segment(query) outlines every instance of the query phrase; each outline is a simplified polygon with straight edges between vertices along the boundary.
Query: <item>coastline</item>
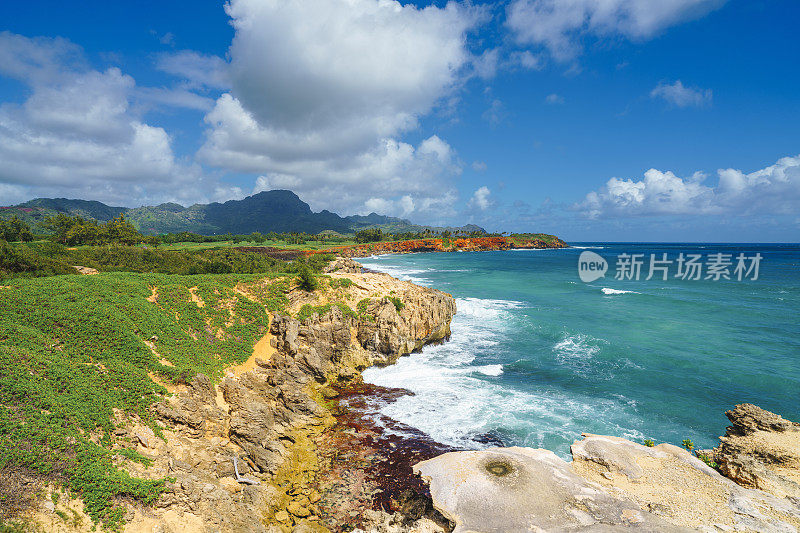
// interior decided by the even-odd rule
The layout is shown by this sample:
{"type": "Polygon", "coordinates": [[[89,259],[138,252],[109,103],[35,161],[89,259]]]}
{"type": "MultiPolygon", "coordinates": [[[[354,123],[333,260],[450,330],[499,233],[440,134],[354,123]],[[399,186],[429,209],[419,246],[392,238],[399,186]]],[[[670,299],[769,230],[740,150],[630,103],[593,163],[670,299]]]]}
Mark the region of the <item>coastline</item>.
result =
{"type": "MultiPolygon", "coordinates": [[[[131,475],[150,479],[172,477],[166,492],[149,508],[126,503],[127,531],[238,531],[279,532],[338,531],[448,532],[455,526],[480,531],[494,527],[474,510],[496,505],[511,520],[553,519],[536,526],[543,530],[593,524],[668,531],[720,524],[724,528],[747,524],[760,531],[800,526],[800,507],[790,498],[800,498],[791,481],[781,481],[782,463],[800,469],[799,427],[770,413],[748,408],[729,416],[733,424],[719,449],[706,452],[727,478],[690,453],[666,444],[650,448],[623,439],[586,434],[573,444],[571,463],[545,450],[499,447],[481,451],[462,451],[436,442],[418,430],[379,414],[380,407],[410,392],[403,389],[381,387],[364,383],[360,372],[373,365],[384,366],[448,337],[456,305],[451,295],[379,273],[367,272],[350,258],[338,258],[329,265],[324,288],[313,293],[292,289],[286,313],[271,315],[268,328],[247,362],[230,369],[216,384],[201,374],[173,388],[174,394],[153,408],[164,434],[163,440],[144,424],[125,428],[138,452],[152,461],[151,467],[125,463],[131,475]],[[520,490],[550,503],[534,515],[525,514],[532,504],[513,490],[498,501],[486,499],[507,469],[539,481],[520,490]],[[452,471],[468,472],[466,491],[448,485],[452,471]],[[701,510],[721,505],[718,523],[701,510]],[[588,489],[594,504],[574,506],[588,489]],[[777,457],[778,469],[752,458],[777,457]],[[499,462],[504,466],[500,475],[488,467],[499,462]],[[688,489],[694,499],[676,498],[688,489]],[[758,509],[767,510],[770,522],[763,520],[758,509]],[[752,489],[769,490],[769,498],[752,489]]],[[[48,531],[90,531],[59,520],[55,511],[82,513],[82,502],[66,497],[36,513],[34,519],[48,531]]]]}
{"type": "Polygon", "coordinates": [[[551,235],[537,234],[533,236],[495,237],[447,238],[435,238],[390,242],[379,242],[367,243],[350,246],[337,247],[311,252],[309,254],[332,253],[342,257],[354,258],[367,257],[372,255],[393,254],[426,253],[466,251],[503,251],[517,249],[557,249],[569,247],[563,240],[551,235]]]}

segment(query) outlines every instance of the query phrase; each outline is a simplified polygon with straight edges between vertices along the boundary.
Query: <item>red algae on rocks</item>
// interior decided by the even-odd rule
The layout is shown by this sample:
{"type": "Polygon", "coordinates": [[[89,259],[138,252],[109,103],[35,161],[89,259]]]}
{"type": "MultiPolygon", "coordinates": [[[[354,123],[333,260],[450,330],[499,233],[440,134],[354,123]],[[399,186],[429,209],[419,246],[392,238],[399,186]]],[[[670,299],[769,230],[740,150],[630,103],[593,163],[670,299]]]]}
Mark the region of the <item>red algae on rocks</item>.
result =
{"type": "Polygon", "coordinates": [[[412,471],[412,466],[419,462],[456,449],[436,442],[420,431],[380,414],[381,407],[411,392],[404,389],[380,387],[358,381],[344,388],[336,388],[338,395],[331,403],[337,423],[316,439],[317,451],[322,466],[314,489],[322,496],[317,505],[324,524],[333,531],[348,531],[357,527],[369,528],[370,511],[392,514],[400,513],[399,519],[409,523],[424,517],[431,520],[447,531],[451,526],[432,506],[429,489],[412,471]]]}

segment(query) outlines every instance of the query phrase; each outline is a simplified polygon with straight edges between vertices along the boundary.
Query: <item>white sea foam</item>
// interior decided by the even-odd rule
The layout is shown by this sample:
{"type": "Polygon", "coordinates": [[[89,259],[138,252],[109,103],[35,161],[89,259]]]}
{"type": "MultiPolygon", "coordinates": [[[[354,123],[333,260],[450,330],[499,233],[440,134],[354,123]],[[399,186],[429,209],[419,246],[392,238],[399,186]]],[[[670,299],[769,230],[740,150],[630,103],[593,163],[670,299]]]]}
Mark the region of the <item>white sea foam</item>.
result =
{"type": "MultiPolygon", "coordinates": [[[[451,325],[451,340],[441,345],[426,347],[423,352],[400,358],[395,364],[384,368],[372,367],[363,372],[365,382],[383,386],[406,388],[415,395],[403,396],[380,409],[381,414],[425,432],[436,441],[455,446],[475,449],[490,446],[473,440],[475,436],[496,430],[514,435],[512,444],[536,447],[547,446],[566,457],[569,452],[568,444],[599,419],[604,423],[596,429],[631,438],[644,438],[630,428],[630,405],[622,399],[591,397],[555,389],[546,385],[526,384],[524,388],[510,386],[505,377],[514,365],[503,359],[503,350],[521,330],[530,326],[529,319],[521,311],[530,307],[528,303],[510,300],[470,298],[456,298],[457,312],[451,325]]],[[[589,369],[602,341],[585,335],[567,335],[553,346],[556,359],[579,374],[589,369]]],[[[369,261],[363,266],[421,284],[429,284],[424,275],[435,270],[414,266],[402,267],[369,261]]]]}
{"type": "Polygon", "coordinates": [[[477,372],[489,376],[499,376],[503,374],[503,364],[494,364],[492,365],[486,365],[476,368],[477,372]]]}
{"type": "Polygon", "coordinates": [[[566,360],[572,360],[579,359],[581,360],[590,359],[598,353],[600,348],[597,344],[597,340],[587,335],[578,334],[576,335],[566,336],[565,338],[554,345],[553,349],[559,359],[566,360]]]}
{"type": "Polygon", "coordinates": [[[603,294],[608,295],[632,294],[641,294],[641,293],[634,291],[620,290],[609,288],[605,288],[605,287],[601,289],[603,294]]]}
{"type": "Polygon", "coordinates": [[[411,282],[422,285],[429,285],[432,281],[428,278],[420,275],[427,273],[434,272],[434,269],[426,268],[407,268],[392,266],[381,263],[373,263],[362,261],[361,264],[366,268],[388,274],[398,279],[411,282]]]}
{"type": "MultiPolygon", "coordinates": [[[[537,447],[556,442],[569,443],[588,427],[589,422],[599,417],[618,434],[638,438],[642,436],[631,432],[623,422],[628,420],[627,405],[613,399],[600,399],[559,392],[546,386],[518,388],[510,387],[501,380],[507,365],[497,363],[498,352],[521,326],[521,318],[515,310],[526,308],[525,303],[517,301],[470,298],[458,298],[457,303],[458,312],[451,325],[452,333],[451,340],[445,344],[426,347],[423,352],[399,359],[394,365],[381,368],[373,367],[364,371],[363,376],[368,383],[411,390],[415,395],[402,397],[381,409],[382,414],[425,432],[438,442],[472,449],[490,446],[472,440],[477,435],[498,429],[515,434],[514,444],[537,447]]],[[[566,359],[590,358],[597,352],[600,341],[588,336],[572,335],[557,343],[562,357],[566,359]]],[[[556,451],[566,456],[569,446],[564,444],[556,451]]]]}
{"type": "Polygon", "coordinates": [[[573,244],[572,248],[579,249],[603,249],[606,247],[602,246],[574,246],[573,244]]]}

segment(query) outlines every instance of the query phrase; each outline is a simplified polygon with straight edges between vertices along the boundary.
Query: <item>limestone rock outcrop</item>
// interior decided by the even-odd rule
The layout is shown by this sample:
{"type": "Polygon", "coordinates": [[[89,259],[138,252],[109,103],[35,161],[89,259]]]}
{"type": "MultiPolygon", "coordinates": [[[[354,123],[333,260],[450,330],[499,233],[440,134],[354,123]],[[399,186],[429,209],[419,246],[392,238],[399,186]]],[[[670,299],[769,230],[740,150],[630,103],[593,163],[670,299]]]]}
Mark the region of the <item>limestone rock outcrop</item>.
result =
{"type": "Polygon", "coordinates": [[[451,452],[417,464],[414,471],[430,482],[431,493],[435,507],[457,525],[452,533],[480,532],[487,533],[502,533],[553,531],[615,531],[623,529],[671,532],[685,531],[642,509],[629,499],[612,495],[574,473],[567,462],[548,450],[514,447],[510,448],[495,448],[483,451],[451,452]]]}
{"type": "Polygon", "coordinates": [[[782,532],[795,531],[800,525],[800,502],[740,486],[683,449],[666,443],[653,447],[648,447],[620,438],[585,434],[583,439],[574,443],[571,448],[573,458],[572,469],[584,478],[601,486],[608,492],[630,498],[640,507],[675,525],[703,531],[735,531],[782,532]]]}
{"type": "Polygon", "coordinates": [[[800,425],[751,404],[740,404],[725,414],[733,424],[727,428],[726,435],[720,438],[721,444],[713,453],[715,460],[720,466],[721,472],[741,485],[759,489],[781,496],[791,497],[800,503],[800,425]]]}
{"type": "MultiPolygon", "coordinates": [[[[370,303],[363,313],[347,312],[335,305],[300,321],[289,313],[272,317],[267,340],[272,348],[242,372],[230,372],[215,384],[205,375],[197,374],[189,383],[177,386],[174,394],[153,407],[153,413],[164,430],[164,439],[158,438],[144,426],[130,429],[131,435],[139,444],[136,450],[153,462],[148,468],[128,461],[124,467],[134,475],[147,478],[174,478],[152,509],[130,509],[126,531],[190,531],[209,532],[328,531],[320,522],[314,496],[308,487],[317,467],[312,439],[336,421],[321,400],[329,383],[356,378],[360,370],[374,364],[384,364],[447,336],[456,305],[451,295],[375,273],[361,274],[341,273],[362,268],[350,259],[333,276],[350,277],[353,283],[337,296],[355,303],[367,295],[370,303]],[[239,474],[250,482],[242,482],[234,471],[233,458],[237,457],[239,474]],[[388,299],[389,295],[403,301],[401,311],[388,299]]],[[[374,515],[375,531],[434,531],[423,520],[412,527],[402,526],[389,515],[374,515]]],[[[325,291],[297,294],[299,305],[308,298],[327,298],[325,291]]]]}
{"type": "Polygon", "coordinates": [[[337,257],[323,269],[323,273],[330,273],[334,272],[345,273],[361,273],[364,267],[359,263],[348,257],[337,257]]]}
{"type": "Polygon", "coordinates": [[[434,506],[456,524],[455,532],[544,531],[739,531],[787,533],[800,531],[800,501],[795,490],[800,466],[797,460],[800,444],[797,424],[751,405],[739,405],[727,414],[733,424],[715,454],[723,472],[731,471],[737,476],[730,479],[685,450],[669,444],[647,447],[621,438],[586,434],[571,446],[572,462],[566,462],[548,451],[528,448],[494,448],[482,451],[448,453],[417,464],[415,469],[430,485],[434,506]]]}

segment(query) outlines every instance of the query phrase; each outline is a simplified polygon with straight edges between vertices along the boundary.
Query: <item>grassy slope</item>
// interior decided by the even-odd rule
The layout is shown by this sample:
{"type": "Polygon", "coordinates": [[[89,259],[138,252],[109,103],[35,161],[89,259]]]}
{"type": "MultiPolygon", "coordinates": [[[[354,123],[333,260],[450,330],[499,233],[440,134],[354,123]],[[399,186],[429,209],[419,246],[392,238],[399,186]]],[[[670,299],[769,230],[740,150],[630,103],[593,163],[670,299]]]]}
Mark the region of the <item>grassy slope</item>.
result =
{"type": "MultiPolygon", "coordinates": [[[[89,515],[113,530],[122,523],[121,509],[113,505],[116,497],[129,496],[146,503],[155,499],[163,489],[163,482],[133,479],[115,466],[114,454],[120,454],[140,462],[130,443],[114,438],[114,408],[123,411],[127,416],[140,419],[158,431],[147,409],[167,391],[148,376],[149,372],[165,381],[179,381],[200,372],[217,378],[225,367],[245,361],[268,324],[267,309],[278,310],[285,305],[286,278],[247,274],[178,276],[158,274],[109,273],[92,276],[61,276],[7,281],[8,288],[0,289],[0,423],[0,474],[20,469],[60,481],[82,495],[89,515]],[[189,289],[193,287],[206,306],[200,307],[191,300],[189,289]],[[154,337],[158,357],[143,342],[154,337]],[[155,303],[148,301],[154,286],[158,295],[155,303]],[[237,285],[251,296],[247,298],[234,289],[237,285]]],[[[17,495],[8,493],[0,487],[0,508],[17,495]]]]}

